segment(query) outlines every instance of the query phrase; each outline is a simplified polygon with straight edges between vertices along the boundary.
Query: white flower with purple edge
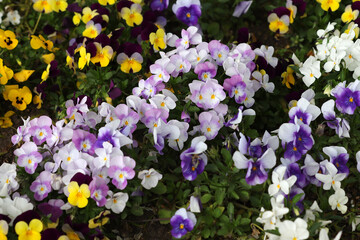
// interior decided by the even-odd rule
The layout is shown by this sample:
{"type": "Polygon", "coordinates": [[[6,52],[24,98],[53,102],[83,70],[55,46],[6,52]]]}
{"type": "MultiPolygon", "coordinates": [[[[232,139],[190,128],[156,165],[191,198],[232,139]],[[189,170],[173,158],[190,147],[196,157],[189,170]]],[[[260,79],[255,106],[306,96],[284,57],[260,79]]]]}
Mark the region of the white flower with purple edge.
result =
{"type": "Polygon", "coordinates": [[[111,159],[111,165],[109,169],[108,170],[108,175],[111,179],[112,177],[112,182],[118,189],[122,190],[126,188],[127,184],[127,180],[130,179],[134,178],[135,174],[134,168],[136,164],[134,160],[132,158],[125,156],[115,156],[115,157],[111,159]]]}
{"type": "Polygon", "coordinates": [[[30,186],[30,189],[33,193],[34,191],[34,196],[35,200],[40,201],[41,201],[46,198],[51,191],[52,189],[51,185],[52,175],[50,172],[44,171],[40,173],[40,174],[36,179],[30,186]]]}
{"type": "Polygon", "coordinates": [[[25,171],[30,174],[34,173],[38,165],[42,160],[43,159],[42,155],[38,152],[38,148],[35,143],[31,142],[25,142],[21,147],[21,148],[14,150],[14,154],[18,157],[17,164],[22,167],[25,167],[25,171]]]}

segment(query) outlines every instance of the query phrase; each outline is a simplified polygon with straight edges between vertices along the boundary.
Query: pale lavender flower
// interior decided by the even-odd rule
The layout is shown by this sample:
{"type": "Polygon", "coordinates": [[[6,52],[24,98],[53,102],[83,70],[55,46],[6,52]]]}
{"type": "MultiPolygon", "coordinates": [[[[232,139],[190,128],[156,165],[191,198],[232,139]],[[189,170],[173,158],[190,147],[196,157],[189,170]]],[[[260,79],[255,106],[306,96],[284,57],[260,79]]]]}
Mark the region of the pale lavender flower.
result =
{"type": "Polygon", "coordinates": [[[105,206],[107,209],[111,209],[114,213],[118,214],[122,212],[124,209],[129,198],[128,193],[118,192],[114,194],[112,193],[114,192],[109,191],[108,194],[110,197],[107,201],[105,205],[105,206]]]}
{"type": "Polygon", "coordinates": [[[78,130],[74,130],[73,133],[72,141],[77,149],[80,151],[87,152],[85,153],[93,154],[94,152],[96,139],[95,135],[92,134],[83,130],[77,129],[78,130]]]}
{"type": "Polygon", "coordinates": [[[229,53],[229,49],[228,46],[225,45],[220,43],[221,42],[217,40],[213,40],[209,42],[208,47],[209,51],[211,55],[218,65],[222,65],[222,64],[227,57],[229,53]]]}
{"type": "Polygon", "coordinates": [[[231,98],[234,97],[235,97],[235,99],[236,103],[240,104],[243,103],[247,96],[246,93],[245,88],[246,90],[246,85],[241,76],[239,75],[235,75],[230,78],[225,79],[224,82],[223,86],[224,88],[228,93],[231,98]]]}
{"type": "Polygon", "coordinates": [[[328,163],[328,160],[323,160],[323,161],[319,163],[314,160],[311,156],[312,155],[307,154],[304,161],[304,166],[302,166],[302,168],[303,172],[309,181],[313,184],[319,187],[321,186],[321,182],[314,176],[318,173],[325,173],[326,171],[326,163],[328,163]]]}
{"type": "Polygon", "coordinates": [[[108,176],[112,178],[112,182],[118,189],[122,190],[126,188],[128,179],[132,179],[135,175],[135,171],[133,170],[136,164],[134,160],[132,158],[125,156],[115,156],[115,157],[111,159],[111,165],[109,169],[108,170],[108,176]]]}
{"type": "Polygon", "coordinates": [[[216,112],[214,111],[210,111],[208,112],[204,112],[200,113],[199,118],[200,126],[200,130],[203,135],[208,139],[206,140],[211,140],[215,138],[217,136],[218,132],[222,126],[223,125],[219,123],[219,118],[216,112]]]}
{"type": "Polygon", "coordinates": [[[187,133],[189,126],[190,125],[186,122],[180,122],[177,120],[171,120],[167,123],[170,125],[173,125],[178,127],[180,131],[180,134],[178,138],[174,139],[168,139],[168,143],[171,148],[177,151],[178,151],[182,150],[184,146],[184,142],[186,142],[188,138],[188,133],[187,133]]]}
{"type": "Polygon", "coordinates": [[[18,157],[17,164],[22,167],[25,167],[25,171],[30,174],[34,173],[38,165],[42,160],[43,159],[42,155],[38,152],[38,149],[35,143],[31,142],[26,142],[19,148],[14,151],[14,154],[18,157]]]}
{"type": "Polygon", "coordinates": [[[192,26],[185,30],[183,29],[181,33],[181,38],[180,38],[175,41],[175,45],[178,50],[184,49],[188,49],[190,45],[190,44],[195,45],[201,43],[202,39],[201,35],[198,32],[197,34],[198,29],[196,27],[192,26]]]}
{"type": "Polygon", "coordinates": [[[53,157],[55,164],[53,169],[52,172],[56,172],[60,165],[63,170],[78,169],[85,169],[87,165],[87,162],[83,159],[81,157],[79,150],[75,147],[74,143],[70,142],[59,150],[57,153],[55,153],[53,157]]]}
{"type": "Polygon", "coordinates": [[[66,101],[65,105],[67,109],[67,118],[71,119],[71,118],[75,117],[72,115],[76,112],[85,113],[89,111],[88,106],[86,103],[87,102],[87,98],[86,96],[81,99],[79,98],[78,97],[75,105],[73,100],[70,100],[66,101]]]}
{"type": "Polygon", "coordinates": [[[237,17],[239,17],[244,14],[248,11],[253,1],[243,1],[241,2],[236,6],[234,11],[232,15],[232,16],[237,17]]]}
{"type": "Polygon", "coordinates": [[[41,116],[41,117],[31,120],[29,124],[30,124],[31,128],[30,126],[29,132],[33,138],[33,140],[35,143],[35,144],[39,145],[46,141],[47,139],[51,137],[51,133],[52,133],[51,129],[52,121],[48,116],[41,116]]]}
{"type": "Polygon", "coordinates": [[[94,177],[92,181],[90,182],[89,186],[90,194],[91,198],[95,200],[97,205],[97,206],[101,207],[105,205],[107,200],[106,199],[106,198],[109,188],[106,183],[104,179],[99,177],[94,177]]]}
{"type": "Polygon", "coordinates": [[[151,65],[150,66],[150,71],[153,75],[154,76],[154,80],[157,81],[168,82],[170,78],[170,74],[167,71],[162,65],[156,63],[151,65]]]}
{"type": "Polygon", "coordinates": [[[190,62],[181,56],[176,54],[177,55],[172,55],[170,58],[171,63],[175,66],[175,68],[173,72],[172,71],[171,76],[176,77],[181,73],[186,73],[190,71],[191,67],[191,66],[190,62]]]}
{"type": "Polygon", "coordinates": [[[203,81],[206,82],[206,81],[215,77],[217,72],[217,66],[216,66],[212,63],[207,61],[207,62],[197,64],[194,70],[195,73],[198,74],[198,78],[203,81]]]}
{"type": "Polygon", "coordinates": [[[29,121],[30,123],[30,118],[29,116],[26,120],[22,119],[24,124],[22,125],[24,126],[19,126],[17,129],[17,134],[13,135],[11,138],[11,140],[14,145],[20,142],[20,141],[29,142],[30,140],[31,134],[30,136],[29,130],[30,126],[29,121]]]}
{"type": "Polygon", "coordinates": [[[190,91],[192,95],[191,95],[190,99],[199,107],[204,109],[205,110],[209,109],[216,108],[222,100],[223,101],[226,97],[226,95],[224,91],[222,86],[218,84],[217,80],[211,79],[206,82],[205,83],[201,81],[195,80],[191,83],[189,85],[190,91]]]}
{"type": "Polygon", "coordinates": [[[34,196],[35,200],[40,201],[41,201],[46,198],[51,191],[52,190],[51,185],[52,175],[50,172],[44,171],[40,173],[40,174],[32,184],[31,183],[30,189],[33,193],[34,191],[34,196]]]}

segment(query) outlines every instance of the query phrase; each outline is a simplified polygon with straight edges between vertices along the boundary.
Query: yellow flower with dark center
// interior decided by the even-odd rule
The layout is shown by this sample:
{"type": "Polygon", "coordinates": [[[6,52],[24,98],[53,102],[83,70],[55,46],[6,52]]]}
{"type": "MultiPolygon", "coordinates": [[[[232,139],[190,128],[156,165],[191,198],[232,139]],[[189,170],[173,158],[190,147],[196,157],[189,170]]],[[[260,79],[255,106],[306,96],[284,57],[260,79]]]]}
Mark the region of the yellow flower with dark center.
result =
{"type": "MultiPolygon", "coordinates": [[[[0,117],[0,127],[3,128],[7,128],[12,126],[13,124],[10,118],[11,116],[15,114],[15,112],[11,111],[9,111],[5,113],[4,117],[0,117]]],[[[0,233],[1,233],[1,229],[0,228],[0,233]]],[[[0,240],[1,240],[1,238],[0,236],[0,240]]],[[[0,235],[1,236],[1,234],[0,235]]]]}
{"type": "Polygon", "coordinates": [[[19,110],[22,111],[26,109],[27,105],[31,103],[32,99],[32,94],[29,88],[25,86],[23,88],[17,89],[11,89],[8,94],[8,100],[10,100],[11,101],[13,106],[19,110]]]}
{"type": "Polygon", "coordinates": [[[10,91],[10,90],[14,89],[18,89],[20,87],[17,85],[5,85],[5,90],[2,92],[4,100],[9,100],[8,96],[10,91]]]}
{"type": "Polygon", "coordinates": [[[113,53],[113,49],[109,46],[102,47],[100,43],[95,42],[94,44],[95,44],[97,51],[96,56],[95,56],[90,59],[93,64],[100,62],[101,67],[106,67],[109,63],[112,58],[113,53]]]}
{"type": "Polygon", "coordinates": [[[71,205],[76,206],[80,208],[82,208],[86,207],[88,203],[88,199],[90,196],[90,192],[89,188],[87,184],[83,184],[79,187],[78,183],[74,181],[72,181],[68,186],[69,195],[68,197],[68,201],[71,205]]]}
{"type": "Polygon", "coordinates": [[[109,222],[109,217],[105,217],[110,214],[110,211],[108,210],[104,210],[106,211],[103,211],[98,215],[94,218],[91,219],[87,222],[89,223],[88,226],[90,229],[96,228],[104,225],[109,222]]]}
{"type": "Polygon", "coordinates": [[[150,43],[151,43],[156,51],[159,51],[161,49],[165,49],[166,45],[165,40],[165,33],[163,29],[159,29],[155,32],[157,33],[151,33],[149,36],[150,43]]]}
{"type": "Polygon", "coordinates": [[[29,226],[26,222],[22,221],[17,222],[15,226],[15,232],[19,235],[18,239],[21,240],[39,240],[41,239],[41,235],[40,233],[43,229],[43,225],[41,221],[38,219],[34,219],[30,221],[29,226]]]}
{"type": "Polygon", "coordinates": [[[41,35],[38,37],[32,34],[30,44],[32,48],[36,50],[40,48],[46,49],[50,51],[53,51],[53,42],[49,40],[47,40],[41,35]]]}
{"type": "Polygon", "coordinates": [[[17,41],[16,36],[13,31],[7,30],[5,31],[0,29],[0,46],[1,48],[5,48],[9,50],[11,50],[15,48],[18,44],[18,39],[17,41]]]}
{"type": "Polygon", "coordinates": [[[138,4],[132,4],[130,8],[124,7],[121,10],[120,16],[125,20],[127,25],[132,27],[135,25],[133,24],[139,25],[141,24],[143,20],[143,16],[141,14],[142,7],[138,4]]]}
{"type": "Polygon", "coordinates": [[[48,0],[35,0],[33,7],[35,11],[42,12],[47,13],[45,14],[52,12],[53,10],[50,4],[50,1],[48,0]]]}
{"type": "Polygon", "coordinates": [[[19,72],[14,74],[14,79],[18,82],[23,82],[27,81],[30,76],[36,71],[34,70],[26,70],[24,69],[19,72]]]}
{"type": "Polygon", "coordinates": [[[295,83],[295,79],[293,75],[294,71],[290,66],[288,66],[286,72],[283,72],[281,75],[281,76],[283,79],[282,84],[285,84],[287,88],[291,88],[290,84],[294,85],[295,83]]]}
{"type": "Polygon", "coordinates": [[[13,71],[9,68],[7,66],[3,65],[3,59],[0,58],[0,73],[1,75],[0,80],[0,84],[4,85],[7,84],[8,80],[10,80],[13,76],[14,75],[13,71]]]}
{"type": "Polygon", "coordinates": [[[317,0],[317,2],[321,3],[321,7],[324,11],[328,11],[330,8],[332,12],[336,11],[339,7],[340,5],[338,4],[342,1],[340,0],[317,0]]]}
{"type": "Polygon", "coordinates": [[[66,11],[66,9],[68,5],[67,1],[65,0],[50,0],[50,4],[53,10],[53,11],[57,12],[62,11],[62,12],[66,11]]]}

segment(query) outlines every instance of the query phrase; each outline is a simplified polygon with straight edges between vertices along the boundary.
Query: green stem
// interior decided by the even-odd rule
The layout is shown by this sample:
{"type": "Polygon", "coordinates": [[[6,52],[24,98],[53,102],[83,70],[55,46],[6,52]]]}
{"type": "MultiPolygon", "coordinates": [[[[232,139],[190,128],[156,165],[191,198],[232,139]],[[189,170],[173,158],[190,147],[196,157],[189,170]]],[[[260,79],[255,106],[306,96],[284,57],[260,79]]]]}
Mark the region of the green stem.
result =
{"type": "Polygon", "coordinates": [[[260,211],[259,210],[254,208],[250,208],[242,204],[235,202],[234,201],[234,205],[241,208],[245,209],[249,211],[255,212],[259,214],[260,214],[260,211]]]}
{"type": "Polygon", "coordinates": [[[32,29],[32,34],[35,34],[35,32],[37,28],[41,18],[42,14],[42,12],[40,12],[40,13],[35,26],[33,30],[32,29]]]}

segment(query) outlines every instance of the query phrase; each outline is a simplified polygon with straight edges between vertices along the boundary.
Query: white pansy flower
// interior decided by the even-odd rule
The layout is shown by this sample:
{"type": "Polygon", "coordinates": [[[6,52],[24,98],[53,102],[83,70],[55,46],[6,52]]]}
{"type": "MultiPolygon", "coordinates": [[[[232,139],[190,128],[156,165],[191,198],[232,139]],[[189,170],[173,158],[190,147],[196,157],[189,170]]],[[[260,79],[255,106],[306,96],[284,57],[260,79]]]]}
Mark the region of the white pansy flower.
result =
{"type": "Polygon", "coordinates": [[[158,173],[155,169],[152,168],[148,170],[143,170],[138,173],[138,178],[142,180],[141,184],[144,188],[149,189],[156,187],[158,183],[158,181],[162,179],[162,174],[158,173]]]}
{"type": "Polygon", "coordinates": [[[348,201],[348,197],[345,195],[345,191],[342,189],[340,188],[336,190],[334,194],[329,197],[329,203],[331,206],[332,210],[337,209],[343,214],[345,214],[347,210],[347,206],[345,205],[348,201]]]}

